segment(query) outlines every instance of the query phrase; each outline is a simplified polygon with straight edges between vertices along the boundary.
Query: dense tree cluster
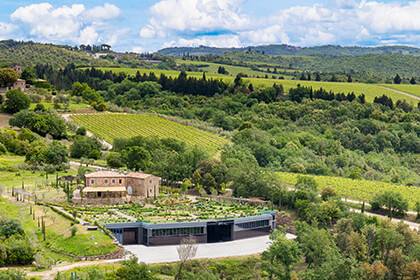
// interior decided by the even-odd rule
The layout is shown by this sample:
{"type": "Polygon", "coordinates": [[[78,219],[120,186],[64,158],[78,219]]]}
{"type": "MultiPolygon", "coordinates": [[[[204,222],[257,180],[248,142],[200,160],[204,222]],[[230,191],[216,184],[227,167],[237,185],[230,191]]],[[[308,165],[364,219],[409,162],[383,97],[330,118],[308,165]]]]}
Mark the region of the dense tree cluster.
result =
{"type": "Polygon", "coordinates": [[[2,216],[0,219],[0,267],[5,266],[23,265],[32,264],[34,252],[30,243],[26,239],[24,230],[20,221],[16,219],[12,219],[2,216]]]}
{"type": "Polygon", "coordinates": [[[61,139],[66,137],[66,126],[62,118],[50,112],[36,111],[23,110],[13,115],[13,116],[9,121],[9,125],[21,128],[23,127],[28,128],[32,131],[42,136],[51,135],[55,139],[61,139]]]}
{"type": "Polygon", "coordinates": [[[197,147],[188,148],[184,143],[172,138],[162,139],[155,137],[147,137],[137,136],[129,139],[123,138],[115,138],[113,145],[114,153],[108,155],[107,160],[109,165],[118,166],[124,165],[133,170],[139,170],[159,174],[167,183],[175,184],[185,178],[190,178],[195,170],[198,163],[204,160],[208,155],[203,151],[197,147]]]}

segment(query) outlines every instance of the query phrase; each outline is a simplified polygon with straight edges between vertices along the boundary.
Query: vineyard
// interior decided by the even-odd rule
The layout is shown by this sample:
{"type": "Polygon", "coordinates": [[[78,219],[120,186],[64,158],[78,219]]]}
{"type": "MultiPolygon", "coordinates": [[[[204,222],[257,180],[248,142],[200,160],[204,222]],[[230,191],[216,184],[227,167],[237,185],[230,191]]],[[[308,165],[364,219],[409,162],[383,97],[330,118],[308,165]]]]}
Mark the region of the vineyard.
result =
{"type": "Polygon", "coordinates": [[[347,178],[309,175],[302,175],[291,173],[277,172],[279,180],[287,184],[296,185],[298,176],[306,176],[314,178],[320,189],[328,186],[335,190],[337,194],[344,198],[351,198],[368,202],[375,194],[390,190],[400,192],[409,202],[409,208],[413,209],[416,201],[420,201],[420,189],[417,187],[392,184],[383,182],[379,182],[362,180],[355,180],[347,178]]]}
{"type": "Polygon", "coordinates": [[[215,154],[221,147],[229,142],[229,141],[209,132],[198,129],[194,127],[187,126],[152,115],[140,114],[127,114],[107,113],[105,114],[80,114],[72,115],[71,118],[78,124],[85,127],[89,131],[109,143],[113,142],[114,138],[128,138],[139,135],[144,136],[156,136],[160,138],[174,138],[186,143],[187,145],[192,146],[196,145],[202,148],[211,154],[215,154]]]}

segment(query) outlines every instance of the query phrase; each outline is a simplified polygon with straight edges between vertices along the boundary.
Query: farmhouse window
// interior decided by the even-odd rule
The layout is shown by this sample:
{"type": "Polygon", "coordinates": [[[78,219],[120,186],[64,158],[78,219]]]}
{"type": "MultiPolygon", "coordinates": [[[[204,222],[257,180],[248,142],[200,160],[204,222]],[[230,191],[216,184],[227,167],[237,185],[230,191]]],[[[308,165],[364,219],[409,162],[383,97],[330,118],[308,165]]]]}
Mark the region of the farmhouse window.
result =
{"type": "Polygon", "coordinates": [[[115,184],[115,179],[112,179],[112,184],[115,184]]]}
{"type": "Polygon", "coordinates": [[[94,184],[94,180],[92,178],[91,182],[92,186],[94,184]]]}
{"type": "Polygon", "coordinates": [[[106,178],[105,180],[105,184],[108,184],[108,180],[106,178]]]}
{"type": "Polygon", "coordinates": [[[150,189],[149,192],[152,193],[152,189],[150,189]]]}
{"type": "Polygon", "coordinates": [[[119,179],[119,184],[122,184],[122,179],[119,179]]]}
{"type": "Polygon", "coordinates": [[[149,183],[152,184],[152,180],[150,180],[149,183]]]}

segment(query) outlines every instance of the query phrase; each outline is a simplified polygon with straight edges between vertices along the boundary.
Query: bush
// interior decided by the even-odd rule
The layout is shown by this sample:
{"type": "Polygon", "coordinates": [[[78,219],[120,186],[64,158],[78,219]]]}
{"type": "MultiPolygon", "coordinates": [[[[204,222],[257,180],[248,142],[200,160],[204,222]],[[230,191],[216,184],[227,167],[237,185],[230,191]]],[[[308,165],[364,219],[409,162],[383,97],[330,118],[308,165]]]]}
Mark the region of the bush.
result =
{"type": "Polygon", "coordinates": [[[76,131],[76,133],[77,135],[86,136],[87,131],[86,128],[82,127],[79,127],[76,131]]]}
{"type": "Polygon", "coordinates": [[[13,235],[18,234],[20,235],[24,233],[24,230],[22,225],[20,221],[16,219],[14,219],[2,218],[0,221],[0,236],[4,236],[4,237],[8,238],[13,235]]]}
{"type": "Polygon", "coordinates": [[[4,144],[0,143],[0,154],[2,155],[7,153],[7,150],[4,144]]]}
{"type": "Polygon", "coordinates": [[[34,93],[28,93],[28,95],[27,95],[32,102],[35,103],[40,103],[42,99],[43,98],[39,95],[34,93]]]}
{"type": "Polygon", "coordinates": [[[78,229],[76,229],[78,228],[74,226],[72,227],[71,227],[70,231],[71,229],[71,235],[72,237],[76,235],[78,229]]]}
{"type": "Polygon", "coordinates": [[[39,111],[44,112],[45,110],[45,106],[42,104],[40,103],[36,105],[34,111],[39,111]]]}
{"type": "Polygon", "coordinates": [[[19,270],[7,269],[9,270],[4,270],[0,271],[0,280],[25,280],[25,274],[23,271],[19,270]]]}
{"type": "Polygon", "coordinates": [[[119,168],[123,166],[122,159],[120,154],[115,152],[110,152],[106,157],[107,165],[111,167],[112,168],[119,168]]]}
{"type": "Polygon", "coordinates": [[[24,265],[31,264],[33,260],[34,251],[33,250],[31,244],[24,239],[20,236],[14,235],[4,241],[4,246],[6,249],[8,257],[6,261],[8,265],[24,265]]]}
{"type": "Polygon", "coordinates": [[[10,90],[6,92],[5,111],[9,113],[15,113],[25,109],[28,109],[30,105],[31,101],[27,95],[19,90],[10,90]]]}

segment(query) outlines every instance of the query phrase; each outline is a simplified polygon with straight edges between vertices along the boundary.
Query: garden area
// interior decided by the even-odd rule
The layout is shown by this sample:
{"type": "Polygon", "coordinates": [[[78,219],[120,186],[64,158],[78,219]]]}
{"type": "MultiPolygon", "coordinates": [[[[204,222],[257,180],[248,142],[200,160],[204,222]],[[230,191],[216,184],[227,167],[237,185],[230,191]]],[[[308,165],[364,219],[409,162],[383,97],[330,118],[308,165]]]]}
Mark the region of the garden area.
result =
{"type": "Polygon", "coordinates": [[[64,205],[63,208],[69,212],[77,211],[79,217],[88,222],[101,224],[133,222],[164,223],[191,222],[195,221],[222,220],[258,215],[269,211],[266,205],[251,206],[242,202],[223,202],[204,197],[203,198],[191,197],[183,195],[172,194],[170,195],[162,195],[157,199],[149,198],[140,203],[132,203],[120,205],[91,205],[83,207],[64,205]]]}

